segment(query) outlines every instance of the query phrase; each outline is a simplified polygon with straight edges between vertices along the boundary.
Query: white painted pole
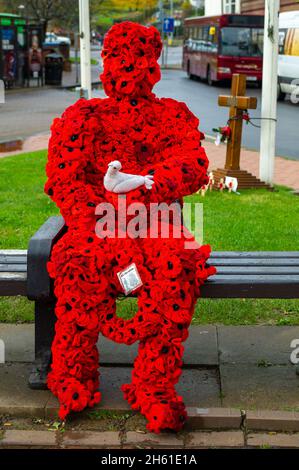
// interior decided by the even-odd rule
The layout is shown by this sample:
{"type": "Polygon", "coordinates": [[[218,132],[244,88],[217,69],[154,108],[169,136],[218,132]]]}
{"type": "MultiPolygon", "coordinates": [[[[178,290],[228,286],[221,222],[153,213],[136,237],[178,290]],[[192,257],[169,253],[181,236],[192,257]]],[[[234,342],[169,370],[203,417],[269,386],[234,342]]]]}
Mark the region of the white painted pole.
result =
{"type": "MultiPolygon", "coordinates": [[[[173,18],[174,16],[174,7],[173,0],[170,0],[170,17],[173,18]]],[[[170,35],[170,38],[171,44],[172,46],[174,35],[173,31],[170,35]]]]}
{"type": "Polygon", "coordinates": [[[91,98],[92,89],[91,82],[91,62],[90,39],[90,19],[89,4],[89,0],[79,0],[80,29],[80,53],[81,75],[81,95],[89,99],[91,98]]]}
{"type": "Polygon", "coordinates": [[[265,0],[265,20],[264,41],[263,74],[261,124],[260,159],[260,179],[271,185],[273,184],[276,143],[276,123],[273,119],[277,119],[277,101],[278,49],[279,27],[279,16],[280,0],[265,0]],[[269,117],[273,120],[268,120],[269,117]]]}

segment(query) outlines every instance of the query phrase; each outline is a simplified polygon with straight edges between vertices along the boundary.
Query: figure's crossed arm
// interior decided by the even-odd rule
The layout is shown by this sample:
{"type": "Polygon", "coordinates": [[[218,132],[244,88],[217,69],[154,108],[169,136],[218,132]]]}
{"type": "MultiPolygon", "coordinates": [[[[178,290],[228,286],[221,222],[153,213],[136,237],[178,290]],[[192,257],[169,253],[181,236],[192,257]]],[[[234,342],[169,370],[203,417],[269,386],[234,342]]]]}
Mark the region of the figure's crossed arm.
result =
{"type": "Polygon", "coordinates": [[[154,185],[150,192],[143,188],[129,193],[133,200],[142,200],[150,202],[166,202],[170,203],[183,197],[194,193],[204,185],[208,183],[207,171],[209,163],[206,153],[200,142],[204,135],[198,130],[199,121],[187,107],[184,103],[180,103],[170,99],[163,99],[164,105],[173,110],[174,122],[174,134],[175,132],[175,125],[179,125],[184,132],[179,134],[184,136],[179,141],[174,139],[175,144],[171,147],[167,147],[167,154],[171,156],[162,162],[147,168],[144,174],[148,173],[154,176],[154,185]]]}
{"type": "Polygon", "coordinates": [[[171,158],[156,166],[154,172],[155,185],[153,188],[153,198],[156,196],[159,200],[170,201],[192,194],[207,182],[207,173],[208,161],[204,149],[200,148],[199,150],[188,155],[184,156],[179,155],[171,158]]]}
{"type": "Polygon", "coordinates": [[[193,194],[204,185],[208,183],[207,171],[209,163],[205,150],[197,144],[198,148],[193,150],[188,144],[185,149],[173,149],[173,156],[156,165],[152,166],[145,171],[154,176],[154,184],[150,192],[143,188],[139,188],[135,191],[131,191],[128,195],[132,200],[136,200],[148,202],[165,202],[170,203],[185,196],[193,194]]]}

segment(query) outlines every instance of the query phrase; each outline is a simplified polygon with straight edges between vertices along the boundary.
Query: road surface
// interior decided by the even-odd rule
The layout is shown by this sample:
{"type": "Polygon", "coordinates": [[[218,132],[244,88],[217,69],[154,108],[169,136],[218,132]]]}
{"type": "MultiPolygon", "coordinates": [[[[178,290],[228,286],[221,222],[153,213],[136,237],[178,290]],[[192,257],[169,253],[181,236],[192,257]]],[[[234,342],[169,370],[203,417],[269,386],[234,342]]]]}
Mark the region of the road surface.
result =
{"type": "MultiPolygon", "coordinates": [[[[8,92],[5,105],[0,105],[0,133],[1,139],[19,136],[26,137],[49,130],[53,118],[60,115],[64,109],[75,101],[76,97],[74,92],[54,89],[34,90],[28,91],[8,92]]],[[[228,118],[228,108],[218,108],[217,99],[219,94],[230,94],[229,87],[210,87],[205,83],[188,79],[184,72],[177,70],[164,70],[162,81],[154,88],[158,96],[168,96],[187,103],[191,110],[201,119],[201,130],[208,134],[213,134],[212,128],[224,125],[228,118]]],[[[299,106],[286,101],[278,104],[278,122],[276,155],[290,157],[299,160],[299,137],[298,132],[299,106]]],[[[243,145],[251,149],[259,150],[259,139],[260,131],[250,125],[244,125],[243,140],[243,145]]],[[[249,113],[253,116],[260,117],[261,92],[258,88],[250,87],[247,93],[258,97],[258,109],[249,113]]],[[[104,91],[94,91],[94,96],[104,96],[104,91]]]]}

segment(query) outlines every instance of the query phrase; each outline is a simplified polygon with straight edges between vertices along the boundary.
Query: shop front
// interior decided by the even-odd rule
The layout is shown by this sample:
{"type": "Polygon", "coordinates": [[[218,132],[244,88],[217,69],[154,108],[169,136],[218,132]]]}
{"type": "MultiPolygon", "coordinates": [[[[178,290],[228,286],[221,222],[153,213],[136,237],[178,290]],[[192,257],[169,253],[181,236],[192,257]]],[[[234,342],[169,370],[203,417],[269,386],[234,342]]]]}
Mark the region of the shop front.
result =
{"type": "Polygon", "coordinates": [[[10,88],[14,86],[23,86],[30,83],[30,78],[36,78],[42,85],[43,69],[43,57],[42,53],[43,33],[43,29],[42,25],[32,25],[25,19],[17,15],[0,13],[0,77],[4,82],[6,87],[10,88]]]}

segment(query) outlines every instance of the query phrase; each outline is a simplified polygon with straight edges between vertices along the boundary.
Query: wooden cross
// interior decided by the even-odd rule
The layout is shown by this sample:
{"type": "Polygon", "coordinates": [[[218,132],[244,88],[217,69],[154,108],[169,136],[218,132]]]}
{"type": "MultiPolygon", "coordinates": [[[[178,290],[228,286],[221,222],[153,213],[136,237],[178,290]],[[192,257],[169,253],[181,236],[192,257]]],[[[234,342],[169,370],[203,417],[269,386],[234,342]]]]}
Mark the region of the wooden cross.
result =
{"type": "Polygon", "coordinates": [[[244,110],[253,109],[257,109],[257,98],[253,97],[245,97],[246,89],[246,75],[240,74],[234,74],[232,79],[231,96],[219,96],[218,101],[219,106],[230,107],[230,119],[232,119],[229,124],[231,131],[231,136],[227,144],[227,148],[225,169],[230,170],[240,170],[240,155],[241,151],[242,129],[243,121],[242,116],[244,110]]]}

